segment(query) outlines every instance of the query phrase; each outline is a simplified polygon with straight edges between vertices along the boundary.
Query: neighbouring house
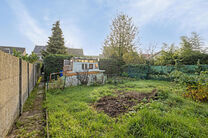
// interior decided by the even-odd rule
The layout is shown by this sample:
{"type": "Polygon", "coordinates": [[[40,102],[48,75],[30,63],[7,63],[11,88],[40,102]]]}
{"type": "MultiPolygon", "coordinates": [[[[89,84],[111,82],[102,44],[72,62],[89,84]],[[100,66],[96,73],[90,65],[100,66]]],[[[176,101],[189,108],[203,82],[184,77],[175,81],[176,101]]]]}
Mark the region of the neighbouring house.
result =
{"type": "Polygon", "coordinates": [[[41,51],[44,50],[45,51],[47,47],[45,46],[36,45],[33,51],[39,58],[41,60],[42,60],[42,56],[41,51]]]}
{"type": "Polygon", "coordinates": [[[78,57],[74,57],[70,60],[64,60],[64,65],[63,70],[64,74],[66,77],[66,86],[75,86],[83,83],[81,82],[83,81],[87,81],[86,84],[89,85],[93,84],[94,83],[101,83],[101,84],[105,83],[106,79],[106,77],[104,74],[105,71],[103,70],[99,70],[98,61],[100,60],[95,58],[78,57]]]}
{"type": "Polygon", "coordinates": [[[22,47],[18,47],[6,46],[0,46],[0,50],[1,50],[6,53],[8,53],[12,55],[14,50],[16,50],[16,51],[21,53],[22,55],[26,55],[26,49],[22,47]]]}
{"type": "Polygon", "coordinates": [[[161,51],[160,51],[158,52],[157,52],[154,54],[150,56],[149,55],[149,59],[155,59],[161,56],[161,51]]]}
{"type": "MultiPolygon", "coordinates": [[[[83,49],[73,48],[66,48],[68,49],[68,53],[69,55],[78,56],[84,56],[83,49]]],[[[44,50],[45,51],[47,47],[45,46],[36,45],[33,51],[37,56],[38,54],[39,59],[42,59],[42,56],[41,51],[44,50]]]]}
{"type": "Polygon", "coordinates": [[[151,55],[152,54],[142,54],[142,57],[146,59],[149,59],[151,55]]]}

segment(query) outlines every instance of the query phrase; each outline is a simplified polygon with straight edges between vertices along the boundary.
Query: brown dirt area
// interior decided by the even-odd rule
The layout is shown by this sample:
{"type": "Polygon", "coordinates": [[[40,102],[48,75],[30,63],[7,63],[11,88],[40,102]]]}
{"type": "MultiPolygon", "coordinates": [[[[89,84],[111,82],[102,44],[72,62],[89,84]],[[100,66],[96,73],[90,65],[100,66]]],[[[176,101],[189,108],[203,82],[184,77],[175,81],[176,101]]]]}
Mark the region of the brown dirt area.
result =
{"type": "Polygon", "coordinates": [[[31,105],[25,105],[28,106],[26,110],[25,108],[22,114],[17,120],[14,124],[12,129],[10,133],[8,134],[7,138],[26,138],[31,137],[40,138],[45,137],[44,134],[45,121],[45,116],[43,107],[42,107],[44,99],[44,95],[43,84],[40,84],[38,89],[35,95],[34,101],[32,101],[31,105]]]}
{"type": "Polygon", "coordinates": [[[153,92],[148,93],[134,92],[118,92],[118,93],[117,97],[111,96],[105,96],[98,100],[94,105],[95,109],[97,109],[99,111],[103,111],[108,115],[112,117],[116,117],[120,114],[128,112],[130,108],[134,106],[140,102],[145,98],[147,99],[147,103],[150,99],[154,99],[155,95],[156,97],[157,90],[155,89],[151,91],[153,92]]]}

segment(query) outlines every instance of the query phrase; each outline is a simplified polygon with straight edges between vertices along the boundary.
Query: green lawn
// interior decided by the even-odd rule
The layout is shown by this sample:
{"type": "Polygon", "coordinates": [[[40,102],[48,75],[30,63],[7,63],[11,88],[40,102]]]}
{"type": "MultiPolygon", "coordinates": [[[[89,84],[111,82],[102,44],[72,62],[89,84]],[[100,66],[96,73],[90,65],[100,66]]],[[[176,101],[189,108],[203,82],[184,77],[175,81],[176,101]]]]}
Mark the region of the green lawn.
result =
{"type": "Polygon", "coordinates": [[[52,90],[48,91],[46,104],[49,114],[49,132],[51,137],[208,137],[208,104],[195,102],[189,99],[186,99],[181,96],[184,89],[176,87],[174,83],[162,81],[142,80],[138,81],[129,81],[123,84],[119,84],[116,86],[108,84],[101,86],[80,86],[67,88],[63,91],[59,90],[52,90]],[[135,106],[133,111],[130,112],[115,118],[110,117],[103,112],[97,112],[91,105],[100,98],[107,95],[117,95],[113,92],[120,90],[142,92],[151,92],[155,87],[158,91],[158,100],[153,100],[149,103],[141,103],[135,106]]]}

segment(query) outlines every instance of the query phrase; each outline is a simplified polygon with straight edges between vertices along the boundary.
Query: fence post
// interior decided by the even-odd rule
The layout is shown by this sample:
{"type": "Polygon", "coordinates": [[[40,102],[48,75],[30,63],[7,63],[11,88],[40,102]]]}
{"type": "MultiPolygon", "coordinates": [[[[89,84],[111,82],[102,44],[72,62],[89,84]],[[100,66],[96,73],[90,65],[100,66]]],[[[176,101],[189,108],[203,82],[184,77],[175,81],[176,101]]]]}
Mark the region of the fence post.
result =
{"type": "Polygon", "coordinates": [[[35,85],[35,65],[33,63],[33,88],[35,85]]]}
{"type": "Polygon", "coordinates": [[[29,81],[29,63],[27,61],[27,80],[28,84],[27,82],[28,88],[28,98],[30,94],[30,90],[29,86],[30,88],[29,81]]]}
{"type": "Polygon", "coordinates": [[[22,113],[22,60],[23,59],[19,58],[19,117],[22,113]]]}

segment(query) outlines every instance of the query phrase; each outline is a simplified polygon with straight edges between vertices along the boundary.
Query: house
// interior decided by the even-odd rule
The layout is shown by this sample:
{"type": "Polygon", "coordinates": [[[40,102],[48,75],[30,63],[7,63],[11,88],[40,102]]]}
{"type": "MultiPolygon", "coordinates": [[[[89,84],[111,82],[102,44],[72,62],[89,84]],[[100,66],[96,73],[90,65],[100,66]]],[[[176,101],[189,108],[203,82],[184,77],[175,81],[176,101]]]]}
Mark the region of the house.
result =
{"type": "Polygon", "coordinates": [[[0,46],[0,50],[1,50],[6,53],[8,53],[12,55],[14,50],[16,50],[16,51],[21,53],[22,55],[26,55],[26,49],[22,47],[18,47],[6,46],[0,46]]]}
{"type": "Polygon", "coordinates": [[[155,59],[161,56],[161,51],[157,52],[151,56],[149,56],[149,59],[155,59]]]}
{"type": "MultiPolygon", "coordinates": [[[[84,56],[83,49],[73,48],[67,48],[68,53],[69,55],[78,56],[84,56]]],[[[42,56],[41,51],[44,50],[45,51],[47,47],[45,46],[36,45],[33,51],[36,55],[38,55],[39,58],[42,59],[42,56]]]]}
{"type": "Polygon", "coordinates": [[[45,51],[47,47],[45,46],[36,45],[33,51],[33,53],[34,53],[40,58],[38,59],[42,59],[42,55],[41,52],[43,49],[45,51]]]}
{"type": "Polygon", "coordinates": [[[151,55],[152,54],[142,54],[142,57],[146,59],[149,59],[151,55]]]}

